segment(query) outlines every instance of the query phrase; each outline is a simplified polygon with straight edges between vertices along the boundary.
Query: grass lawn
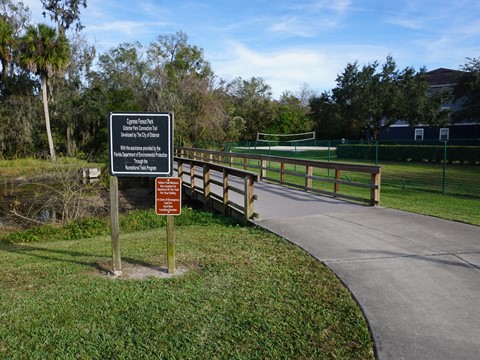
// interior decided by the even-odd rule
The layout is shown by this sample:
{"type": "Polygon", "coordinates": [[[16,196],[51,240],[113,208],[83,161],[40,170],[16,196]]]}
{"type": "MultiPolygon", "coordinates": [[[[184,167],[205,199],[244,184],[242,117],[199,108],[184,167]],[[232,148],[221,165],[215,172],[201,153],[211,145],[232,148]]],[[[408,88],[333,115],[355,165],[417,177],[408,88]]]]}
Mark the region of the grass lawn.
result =
{"type": "MultiPolygon", "coordinates": [[[[0,347],[0,358],[13,359],[81,358],[86,359],[142,359],[150,358],[179,359],[190,358],[207,359],[220,358],[245,359],[250,358],[275,359],[280,358],[311,359],[316,358],[373,359],[373,347],[364,317],[352,297],[331,271],[296,247],[273,235],[255,228],[244,228],[225,222],[214,221],[199,225],[176,226],[177,250],[177,268],[189,269],[183,275],[167,279],[150,278],[142,280],[115,280],[97,275],[101,267],[111,259],[110,237],[103,236],[79,240],[12,244],[0,242],[0,347]]],[[[166,267],[166,239],[164,228],[122,234],[122,258],[124,262],[166,267]]]]}

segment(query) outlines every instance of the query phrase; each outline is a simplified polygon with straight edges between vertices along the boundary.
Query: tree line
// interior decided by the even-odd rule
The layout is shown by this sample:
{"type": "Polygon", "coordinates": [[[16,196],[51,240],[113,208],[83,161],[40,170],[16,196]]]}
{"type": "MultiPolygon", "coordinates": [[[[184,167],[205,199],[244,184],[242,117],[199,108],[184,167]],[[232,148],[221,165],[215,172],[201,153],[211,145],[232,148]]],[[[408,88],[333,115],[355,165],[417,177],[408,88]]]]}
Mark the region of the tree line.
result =
{"type": "Polygon", "coordinates": [[[271,87],[261,77],[237,78],[228,82],[216,76],[202,49],[189,43],[187,34],[181,31],[174,34],[161,34],[149,44],[123,43],[97,55],[95,47],[87,42],[82,32],[81,9],[87,6],[87,0],[41,0],[46,15],[56,24],[57,28],[42,24],[32,25],[29,10],[21,1],[3,0],[0,6],[0,57],[2,69],[0,87],[0,157],[29,156],[43,156],[55,159],[56,155],[107,157],[107,114],[112,111],[170,111],[175,113],[175,144],[184,146],[255,139],[257,132],[288,134],[315,131],[318,138],[361,138],[367,132],[375,138],[379,132],[399,119],[405,119],[410,124],[442,124],[451,120],[451,114],[441,109],[441,104],[454,98],[466,98],[465,104],[474,114],[479,105],[479,59],[469,59],[464,67],[466,75],[455,93],[442,92],[430,93],[425,68],[418,71],[411,67],[399,69],[394,59],[388,55],[384,64],[376,62],[361,67],[357,62],[349,64],[336,80],[336,88],[318,95],[306,85],[296,93],[285,91],[279,99],[273,99],[271,87]]]}

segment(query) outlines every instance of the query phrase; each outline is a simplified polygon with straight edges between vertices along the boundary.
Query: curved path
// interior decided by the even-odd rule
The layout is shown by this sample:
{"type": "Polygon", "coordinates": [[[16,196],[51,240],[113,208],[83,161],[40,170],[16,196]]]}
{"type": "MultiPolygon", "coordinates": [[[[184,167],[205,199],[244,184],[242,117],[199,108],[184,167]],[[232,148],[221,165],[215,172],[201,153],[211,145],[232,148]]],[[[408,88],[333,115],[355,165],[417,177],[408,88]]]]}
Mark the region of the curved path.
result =
{"type": "Polygon", "coordinates": [[[254,223],[271,231],[298,245],[331,268],[350,290],[362,308],[370,325],[378,359],[480,359],[480,228],[463,224],[386,208],[362,206],[282,187],[261,181],[255,185],[255,192],[258,196],[254,209],[260,216],[254,223]]]}

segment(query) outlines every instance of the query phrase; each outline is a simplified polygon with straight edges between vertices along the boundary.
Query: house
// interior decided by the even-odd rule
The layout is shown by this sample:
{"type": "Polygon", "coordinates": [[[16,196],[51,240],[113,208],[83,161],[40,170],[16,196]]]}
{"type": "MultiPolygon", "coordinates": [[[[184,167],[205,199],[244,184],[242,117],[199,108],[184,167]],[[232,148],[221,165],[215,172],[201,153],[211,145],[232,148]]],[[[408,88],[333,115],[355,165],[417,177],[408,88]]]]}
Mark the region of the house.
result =
{"type": "MultiPolygon", "coordinates": [[[[471,139],[480,140],[480,120],[461,120],[444,127],[423,125],[412,127],[404,120],[399,120],[388,128],[380,132],[378,138],[380,140],[415,141],[448,141],[471,139]]],[[[430,71],[426,73],[430,85],[431,91],[436,91],[446,89],[453,89],[458,82],[460,71],[443,68],[430,71]]],[[[463,102],[460,100],[455,102],[444,104],[443,108],[448,109],[454,112],[461,110],[463,102]]]]}

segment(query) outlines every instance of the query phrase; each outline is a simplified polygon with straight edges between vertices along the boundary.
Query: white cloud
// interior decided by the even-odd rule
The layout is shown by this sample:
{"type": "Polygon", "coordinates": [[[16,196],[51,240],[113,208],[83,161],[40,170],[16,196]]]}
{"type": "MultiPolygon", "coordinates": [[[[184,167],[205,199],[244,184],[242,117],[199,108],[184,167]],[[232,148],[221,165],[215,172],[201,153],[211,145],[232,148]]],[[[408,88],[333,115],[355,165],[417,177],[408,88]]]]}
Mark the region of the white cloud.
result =
{"type": "Polygon", "coordinates": [[[322,12],[326,10],[332,10],[338,13],[338,14],[342,14],[349,10],[351,6],[352,0],[316,0],[311,2],[297,5],[293,5],[295,8],[311,12],[311,11],[316,12],[322,12]]]}
{"type": "Polygon", "coordinates": [[[278,98],[286,90],[294,92],[304,84],[308,84],[311,88],[318,92],[334,88],[337,75],[342,72],[347,64],[358,60],[362,64],[385,58],[388,53],[387,49],[368,46],[332,46],[317,50],[313,50],[305,48],[292,48],[279,51],[263,52],[255,51],[237,42],[231,42],[229,46],[230,51],[226,54],[210,57],[213,69],[217,75],[226,80],[230,81],[237,77],[248,79],[252,77],[262,77],[272,88],[274,97],[278,98]]]}
{"type": "Polygon", "coordinates": [[[393,24],[393,25],[397,25],[408,29],[417,30],[424,28],[425,24],[425,23],[420,20],[411,18],[404,18],[396,17],[398,18],[393,18],[387,19],[387,22],[393,24]]]}

